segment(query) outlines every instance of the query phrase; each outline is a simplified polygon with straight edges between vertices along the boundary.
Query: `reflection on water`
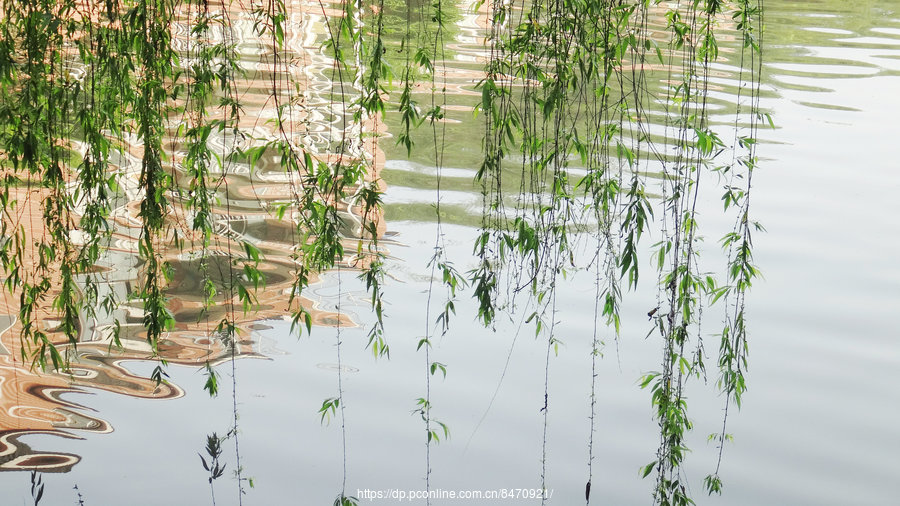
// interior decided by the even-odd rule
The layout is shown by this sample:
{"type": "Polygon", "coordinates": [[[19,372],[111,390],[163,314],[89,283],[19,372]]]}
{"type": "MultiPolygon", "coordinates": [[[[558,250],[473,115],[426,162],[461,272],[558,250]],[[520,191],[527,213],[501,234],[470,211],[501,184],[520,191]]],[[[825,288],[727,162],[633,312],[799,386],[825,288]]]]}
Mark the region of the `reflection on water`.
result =
{"type": "MultiPolygon", "coordinates": [[[[900,282],[896,228],[897,164],[892,134],[900,69],[900,14],[894,1],[768,2],[763,106],[774,113],[777,129],[762,132],[764,167],[758,174],[756,206],[769,234],[757,238],[757,250],[767,279],[752,294],[751,381],[745,411],[731,420],[736,441],[725,456],[725,495],[720,501],[697,496],[699,504],[891,504],[895,499],[898,399],[895,385],[900,364],[895,320],[900,282]]],[[[263,159],[258,172],[236,164],[228,169],[228,210],[222,209],[211,273],[224,291],[233,271],[228,252],[248,240],[264,251],[268,285],[260,295],[261,313],[237,322],[243,331],[237,356],[275,358],[270,362],[244,362],[253,374],[243,377],[248,467],[265,483],[249,494],[263,504],[282,504],[285,497],[303,497],[307,504],[331,503],[340,462],[334,428],[319,429],[315,403],[333,394],[334,357],[331,342],[314,336],[289,356],[274,354],[264,335],[288,350],[288,324],[284,318],[292,271],[293,225],[273,218],[266,210],[291,199],[291,183],[274,158],[263,159]]],[[[382,174],[387,181],[386,216],[399,233],[391,262],[398,279],[388,296],[389,331],[396,336],[390,363],[373,365],[358,329],[348,329],[346,371],[352,486],[421,489],[421,439],[407,405],[422,392],[408,378],[419,378],[421,358],[412,353],[423,315],[413,314],[427,287],[435,169],[424,149],[407,161],[389,138],[382,174]]],[[[434,394],[456,436],[436,450],[434,481],[445,488],[531,487],[535,477],[536,403],[534,346],[525,338],[510,346],[514,328],[501,327],[500,336],[469,328],[470,319],[459,317],[460,335],[451,334],[435,348],[452,372],[434,394]],[[480,422],[508,356],[512,364],[495,404],[480,422]]],[[[150,399],[185,395],[177,383],[158,385],[128,368],[149,354],[140,329],[141,308],[125,306],[104,321],[83,321],[78,360],[69,374],[37,375],[21,365],[13,318],[15,302],[7,299],[0,314],[2,389],[0,468],[68,471],[80,458],[72,452],[33,449],[28,436],[51,434],[69,439],[112,430],[101,414],[67,399],[66,391],[101,390],[150,399]],[[110,349],[108,329],[114,315],[123,323],[123,350],[110,349]]],[[[647,504],[649,486],[637,478],[637,469],[650,459],[654,434],[647,401],[633,384],[639,375],[658,366],[656,350],[641,340],[652,297],[639,293],[622,327],[635,330],[621,340],[621,357],[610,351],[602,374],[601,417],[597,443],[603,472],[592,485],[600,504],[647,504]]],[[[483,45],[484,13],[469,13],[461,1],[444,64],[448,89],[446,167],[442,169],[442,207],[456,261],[464,267],[482,202],[471,180],[482,154],[472,107],[486,54],[483,45]]],[[[572,318],[559,325],[570,336],[553,366],[557,386],[551,430],[551,481],[556,505],[583,501],[584,426],[587,372],[581,336],[590,334],[590,319],[572,318]]],[[[320,10],[290,4],[299,15],[289,43],[304,103],[297,111],[305,145],[326,146],[338,134],[344,111],[331,101],[330,62],[316,47],[324,32],[320,10]]],[[[229,307],[220,304],[200,323],[198,258],[187,250],[170,255],[177,272],[170,288],[177,327],[159,346],[171,363],[193,366],[230,359],[230,353],[210,330],[229,307]]],[[[98,270],[105,284],[123,297],[134,289],[136,222],[126,186],[111,253],[98,270]]],[[[244,127],[262,139],[271,134],[263,120],[274,116],[263,89],[273,73],[262,48],[247,37],[238,47],[249,74],[244,127]]],[[[341,315],[332,310],[339,295],[330,273],[309,291],[317,325],[351,327],[364,310],[364,295],[344,288],[341,315]]],[[[735,52],[723,50],[711,76],[713,121],[729,122],[738,87],[735,52]]],[[[692,447],[702,457],[708,420],[718,421],[720,405],[696,399],[697,435],[692,447]]],[[[573,313],[591,314],[591,285],[585,281],[559,296],[573,313]]],[[[179,473],[198,467],[194,451],[166,463],[179,473]]],[[[167,441],[128,441],[138,454],[167,441]]],[[[134,159],[123,160],[120,169],[134,179],[134,159]]],[[[398,130],[398,118],[386,117],[386,136],[398,130]]],[[[345,230],[351,235],[358,222],[347,212],[345,230]]],[[[235,24],[248,35],[251,21],[244,17],[235,24]]],[[[652,134],[664,140],[666,130],[657,124],[652,134]]],[[[691,480],[710,469],[690,468],[691,480]]],[[[663,76],[654,76],[660,91],[668,84],[663,76]]],[[[654,18],[651,28],[661,30],[666,21],[654,18]]],[[[420,132],[420,143],[429,144],[429,132],[420,132]]],[[[181,400],[200,405],[199,395],[181,400]]],[[[52,440],[35,438],[51,449],[52,440]]],[[[393,6],[399,17],[406,6],[393,6]]]]}
{"type": "MultiPolygon", "coordinates": [[[[131,150],[114,157],[120,192],[110,220],[114,228],[107,250],[90,275],[98,285],[97,301],[110,297],[122,302],[112,311],[99,311],[96,317],[80,314],[77,350],[69,345],[51,308],[42,308],[39,318],[45,333],[72,362],[66,372],[38,373],[22,360],[30,352],[23,348],[16,319],[18,298],[6,294],[0,303],[0,384],[3,393],[0,409],[0,471],[68,472],[81,458],[76,454],[34,450],[26,442],[27,436],[41,434],[80,439],[87,433],[109,433],[114,429],[98,412],[62,398],[67,393],[101,390],[135,398],[163,400],[183,397],[184,390],[173,382],[158,383],[146,375],[132,373],[126,363],[159,359],[175,366],[214,366],[238,358],[268,358],[267,350],[260,348],[258,331],[270,328],[264,321],[290,321],[289,301],[296,269],[296,221],[290,214],[279,220],[271,209],[294,201],[300,176],[285,173],[275,155],[265,153],[251,171],[249,164],[232,161],[228,154],[277,138],[273,123],[278,105],[269,92],[273,82],[291,81],[301,87],[281,98],[292,103],[282,127],[320,160],[330,161],[334,156],[329,150],[341,136],[351,112],[333,98],[334,84],[329,77],[335,63],[320,50],[324,16],[295,2],[289,7],[304,14],[286,25],[286,49],[277,56],[290,65],[272,65],[275,58],[255,33],[251,5],[211,6],[220,16],[226,8],[231,20],[231,32],[246,78],[238,82],[242,104],[241,139],[222,132],[212,134],[208,146],[226,161],[224,171],[213,165],[209,172],[222,177],[215,196],[215,233],[208,251],[188,241],[184,247],[168,249],[163,255],[173,270],[167,289],[168,307],[175,320],[174,328],[159,339],[157,359],[146,339],[143,303],[129,299],[138,287],[141,261],[138,251],[141,159],[140,143],[130,138],[131,150]],[[243,276],[239,259],[245,242],[261,250],[260,270],[265,276],[265,287],[258,291],[252,311],[243,312],[233,284],[243,276]],[[233,348],[215,328],[226,317],[238,329],[233,348]],[[207,276],[220,295],[212,306],[205,305],[202,294],[207,276]],[[203,256],[206,272],[200,269],[203,256]]],[[[347,251],[355,251],[363,221],[349,201],[337,204],[347,251]]],[[[355,326],[348,314],[320,309],[315,301],[299,296],[300,304],[311,313],[313,326],[355,326]]],[[[190,65],[190,4],[185,5],[173,27],[175,49],[181,52],[183,65],[190,65]]],[[[187,195],[175,191],[173,215],[183,223],[190,219],[184,204],[187,195]]],[[[17,218],[26,223],[34,223],[35,200],[18,195],[24,203],[17,218]]],[[[383,161],[373,139],[360,145],[359,155],[383,161]]],[[[170,155],[176,162],[184,159],[186,146],[169,138],[170,155]]],[[[314,293],[319,278],[311,276],[309,293],[314,293]]],[[[351,271],[355,260],[350,255],[343,262],[351,271]]],[[[77,242],[85,240],[76,230],[72,238],[77,242]]],[[[180,172],[175,179],[187,181],[188,176],[180,172]]],[[[214,36],[223,39],[222,28],[214,36]]]]}

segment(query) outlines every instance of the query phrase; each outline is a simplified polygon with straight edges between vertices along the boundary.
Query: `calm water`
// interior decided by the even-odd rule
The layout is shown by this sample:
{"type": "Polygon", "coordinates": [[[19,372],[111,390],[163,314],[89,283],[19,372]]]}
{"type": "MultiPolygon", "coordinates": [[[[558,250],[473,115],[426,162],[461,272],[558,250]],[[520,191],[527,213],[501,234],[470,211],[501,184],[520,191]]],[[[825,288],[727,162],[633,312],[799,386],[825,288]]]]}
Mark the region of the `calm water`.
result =
{"type": "MultiPolygon", "coordinates": [[[[761,132],[763,165],[755,175],[753,212],[769,231],[756,236],[756,258],[766,274],[749,297],[751,334],[750,385],[743,411],[728,420],[736,441],[727,448],[723,464],[724,497],[704,498],[700,480],[715,467],[715,449],[704,437],[719,427],[722,401],[700,384],[688,393],[695,425],[687,471],[698,504],[756,505],[895,504],[900,493],[900,389],[900,331],[895,317],[900,311],[900,240],[896,218],[900,213],[900,162],[895,154],[900,97],[900,5],[890,1],[768,2],[764,107],[774,113],[777,129],[761,132]]],[[[390,255],[386,335],[392,347],[391,360],[374,360],[364,348],[369,317],[364,289],[351,273],[326,273],[312,290],[322,324],[341,313],[361,326],[342,330],[347,436],[347,489],[424,489],[424,445],[414,400],[424,395],[425,363],[414,347],[427,326],[420,304],[427,290],[434,231],[431,215],[433,167],[391,150],[387,140],[386,195],[390,255]]],[[[140,381],[153,368],[133,353],[112,369],[86,366],[118,379],[104,388],[82,379],[83,391],[63,393],[60,400],[84,406],[68,408],[71,439],[33,431],[19,439],[35,453],[70,457],[62,473],[45,473],[45,504],[76,504],[75,484],[88,505],[209,504],[207,477],[197,457],[209,432],[227,433],[231,423],[230,385],[218,399],[208,399],[197,367],[172,365],[170,372],[178,390],[164,396],[140,381]]],[[[243,474],[255,479],[244,504],[330,504],[341,487],[340,427],[320,425],[316,412],[323,400],[336,394],[335,329],[323,326],[298,341],[278,312],[278,250],[290,237],[273,222],[246,216],[232,221],[234,232],[268,242],[274,292],[267,321],[245,324],[249,337],[235,366],[243,474]]],[[[448,379],[432,384],[433,415],[450,426],[453,439],[432,448],[432,489],[534,488],[540,485],[544,345],[527,328],[517,335],[518,321],[502,322],[493,333],[472,322],[473,306],[464,296],[451,332],[435,346],[432,359],[448,364],[448,379]]],[[[655,305],[651,286],[627,297],[622,337],[616,346],[609,340],[598,374],[599,393],[592,504],[647,504],[652,482],[638,478],[638,468],[653,459],[656,440],[649,399],[635,384],[640,374],[658,368],[659,348],[647,335],[646,311],[655,305]]],[[[551,362],[548,485],[553,491],[552,504],[580,503],[586,482],[593,288],[589,274],[576,278],[560,295],[562,348],[551,362]]],[[[481,198],[470,185],[480,140],[464,123],[451,124],[444,197],[449,252],[461,271],[467,267],[481,198]]],[[[455,55],[460,83],[475,68],[474,21],[462,15],[457,21],[455,55]]],[[[237,504],[233,441],[225,443],[226,476],[216,482],[216,504],[237,504]]],[[[5,504],[29,503],[28,472],[0,472],[5,504]]],[[[313,71],[309,77],[312,103],[328,93],[313,71]]],[[[181,345],[203,334],[187,328],[171,345],[181,345]]],[[[186,274],[178,285],[187,300],[193,285],[186,274]]],[[[723,70],[721,98],[727,100],[731,76],[723,70]]],[[[451,118],[470,122],[471,114],[461,109],[451,118]]],[[[231,367],[226,361],[219,367],[230,384],[231,367]]],[[[517,504],[513,501],[487,501],[482,504],[517,504]]],[[[320,130],[331,128],[326,114],[320,130]]]]}

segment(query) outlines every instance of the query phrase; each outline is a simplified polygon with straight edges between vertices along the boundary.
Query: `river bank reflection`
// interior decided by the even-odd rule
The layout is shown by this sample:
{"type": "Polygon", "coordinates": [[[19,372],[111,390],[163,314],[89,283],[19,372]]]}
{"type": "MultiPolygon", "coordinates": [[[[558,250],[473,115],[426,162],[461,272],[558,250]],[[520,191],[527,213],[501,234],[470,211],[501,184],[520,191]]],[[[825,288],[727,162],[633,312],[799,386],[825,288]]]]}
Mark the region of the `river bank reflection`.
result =
{"type": "MultiPolygon", "coordinates": [[[[256,32],[257,15],[252,4],[210,2],[207,8],[213,19],[229,20],[209,33],[210,40],[233,44],[243,74],[234,82],[242,104],[238,131],[213,132],[207,144],[224,162],[208,168],[216,184],[212,190],[214,233],[206,247],[185,227],[192,217],[188,203],[190,176],[182,165],[187,148],[176,132],[189,118],[171,117],[167,156],[176,186],[170,193],[170,227],[187,239],[177,246],[170,233],[162,257],[172,271],[165,295],[175,325],[160,338],[155,354],[147,340],[142,302],[134,297],[140,286],[143,263],[140,253],[141,145],[136,141],[111,159],[119,190],[109,221],[113,228],[100,261],[79,279],[82,290],[89,285],[98,291],[96,300],[116,300],[119,304],[78,315],[77,344],[73,346],[60,328],[61,320],[49,302],[60,292],[54,286],[32,320],[70,362],[65,371],[41,372],[32,367],[33,344],[20,340],[19,295],[3,292],[0,309],[0,471],[68,472],[81,461],[80,455],[31,447],[29,436],[48,435],[71,439],[112,432],[115,426],[88,405],[70,401],[70,394],[99,391],[148,400],[176,399],[186,394],[180,385],[133,372],[128,364],[138,362],[165,363],[168,367],[213,368],[238,359],[266,359],[268,351],[260,345],[258,330],[270,328],[265,320],[289,321],[298,304],[310,313],[312,326],[349,328],[356,325],[347,314],[319,308],[319,303],[305,294],[291,300],[298,263],[297,217],[292,207],[302,183],[302,175],[284,172],[277,155],[264,152],[254,166],[232,155],[282,136],[273,121],[282,105],[273,99],[272,82],[294,82],[298,86],[280,98],[290,104],[280,128],[291,133],[289,141],[310,151],[314,160],[332,163],[351,161],[346,154],[334,153],[335,139],[344,135],[352,112],[333,100],[335,82],[330,81],[335,62],[320,49],[324,12],[297,1],[286,5],[296,15],[286,22],[285,48],[275,55],[256,32]],[[255,266],[266,278],[248,308],[235,289],[242,279],[245,245],[252,245],[260,254],[255,266]],[[203,299],[204,287],[210,281],[218,293],[211,305],[203,299]],[[235,327],[232,336],[216,330],[222,320],[235,327]]],[[[336,203],[346,250],[350,253],[340,263],[351,272],[360,260],[354,254],[363,232],[359,206],[349,201],[336,203]]],[[[44,233],[40,202],[47,197],[38,188],[17,189],[14,196],[20,203],[13,217],[32,238],[44,233]]],[[[194,28],[196,5],[181,5],[170,31],[185,70],[190,68],[196,43],[194,28]]],[[[374,135],[359,143],[355,157],[366,157],[372,169],[367,182],[378,184],[383,157],[374,135]]],[[[91,2],[79,2],[79,15],[98,20],[91,2]]],[[[359,127],[355,134],[380,130],[376,120],[359,127]]],[[[70,234],[75,244],[87,241],[75,229],[70,234]]],[[[309,279],[312,293],[319,280],[314,272],[309,279]]]]}

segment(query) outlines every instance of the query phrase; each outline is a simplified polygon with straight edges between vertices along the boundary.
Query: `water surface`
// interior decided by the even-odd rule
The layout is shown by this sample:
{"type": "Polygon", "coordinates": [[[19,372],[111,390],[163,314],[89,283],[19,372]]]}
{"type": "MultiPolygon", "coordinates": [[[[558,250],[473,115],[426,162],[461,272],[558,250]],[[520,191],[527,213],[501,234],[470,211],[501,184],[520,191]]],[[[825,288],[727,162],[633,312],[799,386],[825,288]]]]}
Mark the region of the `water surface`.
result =
{"type": "MultiPolygon", "coordinates": [[[[724,496],[705,498],[700,480],[715,467],[715,449],[704,437],[720,428],[722,401],[698,383],[688,394],[695,425],[687,471],[697,504],[892,505],[900,492],[900,432],[895,425],[900,416],[900,337],[896,320],[900,305],[900,242],[896,217],[900,215],[900,163],[895,150],[900,102],[900,10],[892,1],[767,2],[764,108],[773,113],[777,128],[762,132],[761,167],[755,174],[753,212],[769,231],[755,236],[756,259],[765,274],[748,298],[751,349],[749,385],[742,412],[729,415],[729,430],[736,438],[726,449],[723,466],[724,496]]],[[[425,362],[415,347],[427,324],[421,306],[431,273],[426,265],[434,242],[433,194],[435,169],[422,159],[409,160],[387,140],[385,167],[389,262],[386,333],[392,349],[390,360],[375,360],[365,348],[366,327],[371,321],[364,289],[351,271],[325,273],[309,292],[324,324],[298,341],[279,311],[271,311],[264,322],[245,322],[247,338],[235,367],[240,449],[245,476],[255,479],[244,504],[330,504],[341,487],[342,452],[339,426],[321,426],[316,410],[337,388],[334,317],[347,319],[341,330],[346,412],[348,489],[424,489],[425,456],[421,420],[412,412],[425,387],[425,362]]],[[[224,359],[219,366],[226,384],[219,399],[209,399],[196,366],[170,366],[172,391],[158,392],[146,380],[153,366],[136,353],[92,369],[118,380],[73,381],[82,391],[34,397],[45,424],[19,438],[32,454],[56,455],[61,473],[45,472],[46,504],[75,504],[75,484],[88,504],[209,504],[207,477],[197,457],[209,432],[227,433],[232,422],[231,363],[224,359]],[[59,436],[60,427],[80,439],[59,436]]],[[[432,489],[535,488],[540,484],[544,346],[527,326],[520,334],[518,315],[488,331],[474,322],[474,305],[463,297],[450,333],[435,344],[432,359],[448,364],[448,377],[432,384],[433,415],[450,426],[453,438],[432,448],[432,489]]],[[[608,340],[596,379],[599,390],[592,497],[595,504],[647,504],[652,482],[638,478],[638,468],[653,459],[657,439],[648,395],[635,384],[642,373],[658,368],[660,348],[647,334],[646,311],[654,305],[652,285],[627,297],[620,341],[608,340]]],[[[559,293],[561,350],[550,362],[549,483],[553,504],[580,503],[586,481],[592,322],[594,288],[587,272],[559,293]]],[[[451,116],[443,190],[448,251],[461,271],[473,265],[470,245],[480,211],[480,196],[469,181],[478,161],[477,121],[463,105],[477,73],[474,18],[461,14],[453,45],[459,107],[451,116]]],[[[284,247],[291,235],[265,214],[250,215],[254,205],[248,197],[247,214],[229,221],[234,234],[268,242],[269,271],[287,276],[284,247]]],[[[237,504],[232,440],[223,456],[229,472],[216,483],[216,504],[237,504]]],[[[15,504],[29,498],[28,472],[0,473],[5,494],[15,504]]],[[[22,385],[32,378],[18,368],[12,381],[3,369],[4,409],[24,420],[9,385],[22,385]]],[[[171,343],[190,351],[205,334],[188,327],[171,343]]],[[[312,69],[309,85],[323,105],[330,88],[312,69]]],[[[733,87],[734,69],[722,68],[722,101],[727,102],[733,87]]],[[[325,133],[339,116],[323,113],[318,128],[325,133]]],[[[272,307],[276,310],[282,285],[273,273],[272,307]]],[[[189,266],[180,282],[185,295],[192,291],[189,266]]],[[[49,383],[65,390],[72,380],[55,376],[49,383]]],[[[310,62],[328,63],[310,49],[310,62]]],[[[718,324],[709,314],[709,334],[718,324]]]]}

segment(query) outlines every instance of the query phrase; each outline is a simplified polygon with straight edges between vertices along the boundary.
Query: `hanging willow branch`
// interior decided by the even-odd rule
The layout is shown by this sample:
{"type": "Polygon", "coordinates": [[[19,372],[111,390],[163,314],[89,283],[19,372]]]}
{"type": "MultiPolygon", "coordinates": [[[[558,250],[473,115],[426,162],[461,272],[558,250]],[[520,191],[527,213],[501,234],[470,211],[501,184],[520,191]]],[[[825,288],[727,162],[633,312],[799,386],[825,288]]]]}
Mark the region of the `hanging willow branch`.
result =
{"type": "MultiPolygon", "coordinates": [[[[692,427],[684,394],[685,384],[705,371],[700,324],[705,298],[714,302],[727,293],[730,305],[719,353],[720,387],[737,404],[745,388],[742,372],[746,365],[746,335],[743,312],[744,293],[758,272],[752,262],[748,200],[750,175],[756,163],[754,155],[756,119],[745,125],[739,108],[734,126],[735,146],[725,146],[722,129],[708,120],[709,71],[719,59],[718,31],[740,32],[749,61],[741,59],[741,68],[749,67],[751,116],[758,117],[758,82],[760,5],[709,0],[662,5],[658,2],[586,2],[555,0],[516,3],[496,0],[488,8],[490,54],[480,89],[485,132],[482,163],[477,175],[483,194],[482,227],[474,249],[480,263],[471,274],[481,320],[490,325],[504,296],[511,300],[526,287],[538,306],[529,319],[554,343],[552,310],[544,317],[566,267],[554,258],[573,249],[570,232],[584,225],[597,231],[594,256],[599,313],[617,336],[620,331],[621,284],[633,289],[639,286],[641,239],[659,219],[663,239],[656,244],[660,306],[649,313],[662,343],[661,370],[644,376],[641,385],[650,388],[661,436],[656,459],[642,470],[645,476],[656,470],[655,501],[660,504],[687,504],[691,501],[681,469],[687,452],[685,437],[692,427]],[[698,206],[701,189],[714,173],[728,173],[724,208],[739,206],[738,225],[722,241],[731,258],[724,284],[700,269],[698,206]],[[748,152],[733,163],[721,165],[729,150],[748,152]],[[669,85],[657,90],[652,84],[661,73],[669,85]],[[586,204],[591,213],[577,213],[575,201],[586,204]],[[509,177],[518,184],[518,192],[509,193],[509,177]],[[572,177],[573,169],[587,173],[579,180],[572,177]],[[662,137],[654,125],[665,124],[662,137]]],[[[706,479],[709,492],[722,488],[717,472],[706,479]]],[[[541,409],[549,407],[546,390],[541,409]]]]}
{"type": "MultiPolygon", "coordinates": [[[[228,179],[231,163],[258,169],[261,160],[276,160],[288,176],[293,199],[276,207],[275,216],[292,221],[294,277],[288,298],[295,329],[312,331],[312,313],[298,302],[318,273],[337,267],[357,270],[369,291],[375,319],[367,343],[375,356],[390,356],[384,328],[381,180],[376,142],[385,114],[399,115],[398,143],[411,154],[415,127],[427,121],[432,128],[431,147],[438,173],[436,242],[430,268],[440,275],[448,295],[436,321],[447,334],[454,297],[466,284],[444,250],[440,213],[445,101],[437,69],[443,64],[446,6],[439,0],[406,5],[405,31],[393,43],[386,34],[385,1],[343,0],[335,11],[318,4],[327,25],[323,52],[331,61],[332,90],[326,116],[337,128],[319,140],[310,140],[307,95],[288,45],[297,36],[293,4],[280,0],[253,1],[241,6],[261,44],[263,62],[269,65],[268,99],[275,111],[268,136],[242,126],[237,77],[241,75],[228,5],[172,0],[29,0],[0,3],[0,152],[4,287],[17,296],[23,362],[64,370],[81,333],[79,314],[111,314],[119,302],[94,271],[112,237],[112,216],[125,196],[137,205],[139,277],[133,298],[142,304],[147,343],[160,362],[152,376],[161,382],[165,375],[158,343],[175,324],[165,292],[172,272],[166,249],[182,247],[187,233],[199,259],[205,309],[216,303],[217,289],[210,272],[209,253],[224,241],[229,261],[241,267],[222,276],[225,312],[215,332],[234,347],[236,304],[251,312],[264,281],[261,249],[244,240],[242,259],[232,254],[230,238],[217,238],[219,204],[230,214],[228,179]],[[419,84],[432,88],[430,109],[422,113],[415,98],[419,84]],[[54,343],[41,320],[52,316],[68,343],[54,343]],[[400,68],[390,68],[391,44],[399,44],[400,68]],[[230,139],[220,153],[211,148],[211,138],[230,139]],[[179,40],[176,27],[187,24],[189,34],[179,40]],[[64,357],[56,345],[70,344],[64,357]]],[[[647,313],[661,352],[659,368],[640,379],[649,392],[660,436],[655,459],[643,468],[644,477],[654,474],[653,498],[660,505],[691,503],[683,470],[691,421],[684,391],[690,381],[707,375],[700,317],[718,300],[725,308],[716,356],[718,387],[727,399],[721,430],[715,436],[721,461],[729,406],[742,404],[748,348],[744,295],[760,272],[753,262],[752,233],[762,228],[750,218],[751,175],[757,165],[756,132],[765,116],[759,111],[762,0],[493,0],[473,5],[486,21],[485,64],[475,107],[483,122],[482,155],[475,178],[482,195],[481,220],[473,251],[477,261],[468,275],[481,324],[492,326],[500,312],[524,306],[547,351],[541,408],[544,426],[541,478],[546,487],[551,352],[557,348],[557,295],[567,275],[586,267],[593,272],[597,300],[591,349],[592,375],[607,336],[618,340],[625,332],[620,314],[625,291],[640,289],[647,235],[660,234],[650,256],[656,268],[657,307],[647,313]],[[706,193],[720,195],[735,226],[721,239],[728,263],[709,271],[702,263],[700,205],[706,193]],[[711,70],[724,60],[739,68],[733,123],[714,122],[709,113],[711,70]],[[592,250],[587,267],[576,252],[585,243],[592,250]],[[740,47],[720,48],[723,32],[740,47]]],[[[425,323],[426,393],[417,406],[426,425],[426,489],[431,487],[431,442],[440,434],[431,415],[431,377],[446,368],[430,354],[431,321],[425,323]]],[[[589,503],[594,453],[595,381],[593,375],[586,498],[589,503]]],[[[709,493],[723,489],[717,467],[704,481],[709,493]]],[[[344,409],[343,386],[324,410],[344,409]]],[[[208,363],[210,393],[215,392],[215,373],[208,363]]]]}

